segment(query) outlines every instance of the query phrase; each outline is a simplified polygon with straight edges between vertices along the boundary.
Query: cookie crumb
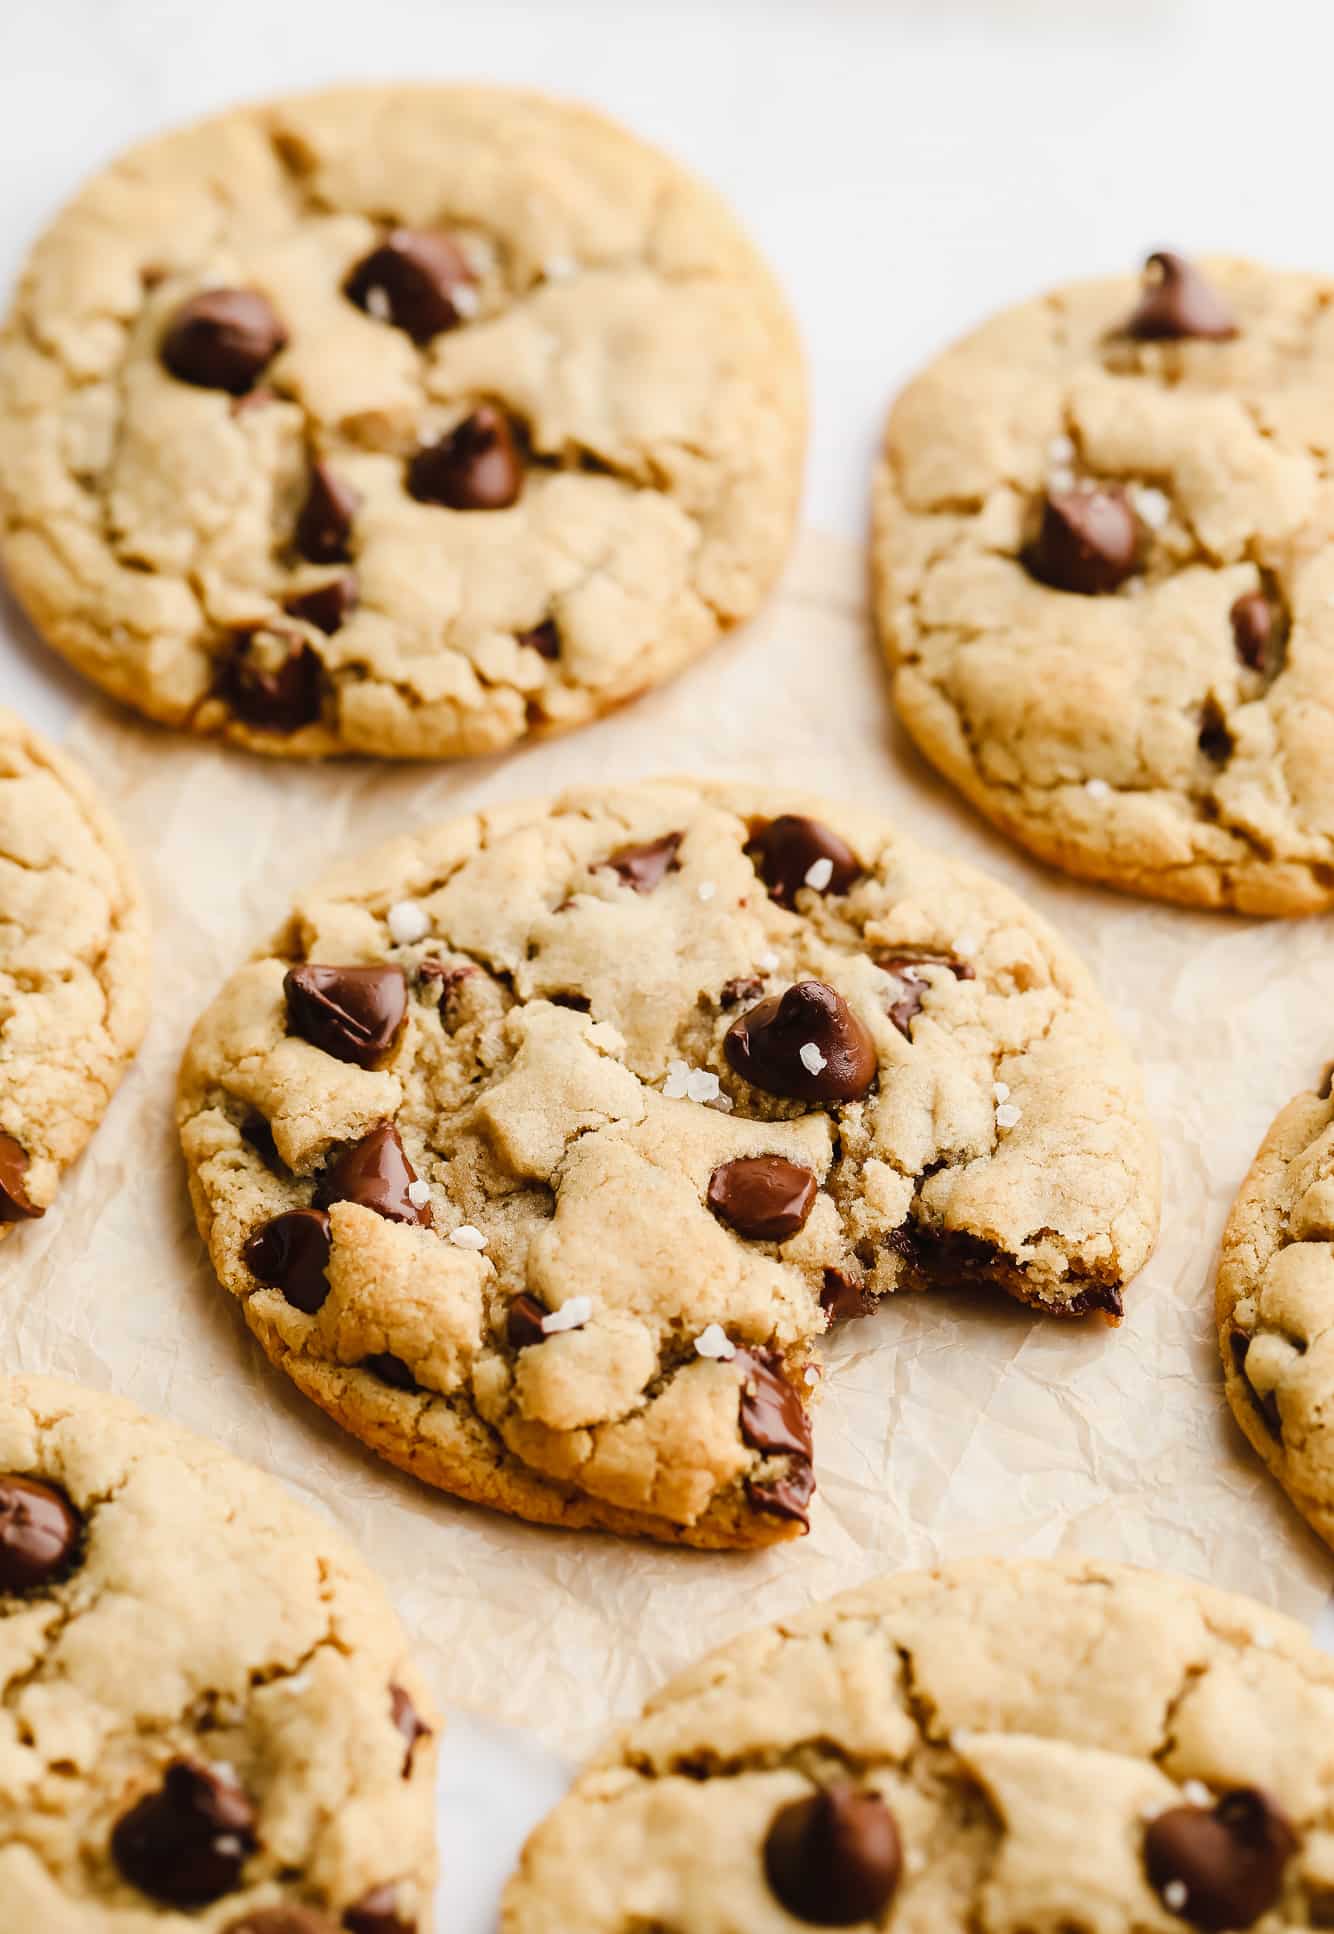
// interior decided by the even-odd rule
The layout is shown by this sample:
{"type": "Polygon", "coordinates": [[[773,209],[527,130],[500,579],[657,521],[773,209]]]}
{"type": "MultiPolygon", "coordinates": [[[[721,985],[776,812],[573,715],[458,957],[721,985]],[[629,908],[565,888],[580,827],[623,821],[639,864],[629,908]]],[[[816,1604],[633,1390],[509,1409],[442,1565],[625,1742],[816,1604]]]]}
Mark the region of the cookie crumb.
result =
{"type": "Polygon", "coordinates": [[[421,940],[430,932],[431,923],[423,908],[416,901],[404,900],[391,905],[386,917],[388,929],[395,945],[409,945],[421,940]]]}
{"type": "Polygon", "coordinates": [[[799,1048],[799,1057],[803,1065],[810,1074],[817,1075],[823,1071],[827,1065],[827,1059],[813,1042],[806,1042],[799,1048]]]}
{"type": "Polygon", "coordinates": [[[450,1231],[450,1240],[456,1247],[475,1252],[485,1250],[486,1238],[474,1225],[463,1224],[450,1231]]]}
{"type": "Polygon", "coordinates": [[[587,1296],[577,1296],[569,1299],[558,1308],[542,1318],[541,1327],[544,1334],[549,1335],[581,1328],[590,1320],[593,1310],[593,1300],[587,1296]]]}
{"type": "Polygon", "coordinates": [[[698,1355],[705,1358],[717,1360],[726,1360],[735,1356],[735,1346],[720,1325],[715,1322],[709,1324],[695,1339],[695,1348],[698,1355]]]}

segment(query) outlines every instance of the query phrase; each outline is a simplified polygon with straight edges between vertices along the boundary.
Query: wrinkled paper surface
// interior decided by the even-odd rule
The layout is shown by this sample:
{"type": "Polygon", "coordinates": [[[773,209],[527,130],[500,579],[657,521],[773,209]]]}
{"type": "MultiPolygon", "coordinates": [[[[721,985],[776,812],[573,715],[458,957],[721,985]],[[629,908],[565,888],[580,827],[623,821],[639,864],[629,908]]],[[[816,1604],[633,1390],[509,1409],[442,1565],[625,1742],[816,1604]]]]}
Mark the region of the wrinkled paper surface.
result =
{"type": "Polygon", "coordinates": [[[667,1675],[722,1639],[887,1570],[966,1555],[1089,1554],[1179,1570],[1311,1619],[1334,1583],[1334,1564],[1245,1445],[1224,1404],[1211,1311],[1215,1250],[1229,1203],[1273,1114],[1334,1055],[1328,1000],[1329,921],[1263,924],[1151,906],[1069,882],[1008,847],[934,777],[892,721],[883,669],[865,617],[864,557],[852,544],[808,534],[770,611],[671,685],[585,731],[494,762],[436,767],[288,767],[158,731],[107,705],[90,709],[70,740],[116,810],[150,888],[156,923],[152,1026],[143,1054],[51,1215],[11,1238],[3,1262],[7,1365],[114,1390],[268,1468],[343,1526],[388,1583],[441,1698],[517,1724],[577,1754],[667,1675]],[[175,1071],[190,1026],[221,983],[285,914],[293,894],[340,854],[454,813],[567,785],[692,771],[807,786],[895,814],[916,838],[989,867],[1053,920],[1090,963],[1140,1062],[1165,1153],[1165,1219],[1157,1253],[1128,1296],[1124,1326],[1052,1324],[1001,1297],[903,1296],[834,1335],[816,1426],[817,1499],[808,1539],[755,1555],[705,1555],[527,1526],[441,1496],[372,1457],[272,1370],[207,1265],[195,1231],[173,1125],[175,1071]]]}

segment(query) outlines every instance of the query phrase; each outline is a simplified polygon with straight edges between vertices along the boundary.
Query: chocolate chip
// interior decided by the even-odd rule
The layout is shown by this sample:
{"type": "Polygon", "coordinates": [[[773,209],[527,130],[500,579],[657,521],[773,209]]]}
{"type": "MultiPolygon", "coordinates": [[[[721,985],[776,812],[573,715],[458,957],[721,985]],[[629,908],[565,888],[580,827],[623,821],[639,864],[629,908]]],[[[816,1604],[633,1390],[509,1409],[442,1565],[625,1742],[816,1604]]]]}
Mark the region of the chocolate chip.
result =
{"type": "Polygon", "coordinates": [[[390,1387],[404,1391],[415,1391],[418,1387],[415,1377],[409,1365],[396,1354],[388,1352],[370,1354],[362,1359],[359,1366],[390,1387]]]}
{"type": "Polygon", "coordinates": [[[258,729],[290,734],[317,720],[320,715],[324,668],[318,654],[305,639],[268,632],[247,632],[239,634],[218,673],[217,690],[241,721],[258,729]],[[271,650],[261,647],[261,639],[287,645],[286,656],[270,664],[271,650]]]}
{"type": "Polygon", "coordinates": [[[278,1152],[272,1129],[268,1121],[259,1113],[251,1113],[244,1119],[239,1131],[243,1140],[257,1153],[264,1164],[275,1175],[284,1176],[290,1173],[278,1152]]]}
{"type": "Polygon", "coordinates": [[[1169,1809],[1150,1821],[1145,1831],[1144,1858],[1149,1881],[1171,1911],[1194,1926],[1208,1930],[1246,1929],[1279,1902],[1285,1867],[1299,1846],[1296,1833],[1276,1802],[1256,1788],[1240,1788],[1227,1794],[1212,1807],[1186,1805],[1169,1809]]]}
{"type": "Polygon", "coordinates": [[[307,494],[296,521],[294,539],[297,552],[309,562],[324,564],[347,561],[354,518],[361,501],[359,494],[336,476],[328,464],[317,460],[311,466],[307,494]]]}
{"type": "Polygon", "coordinates": [[[0,1475],[0,1592],[16,1594],[57,1583],[69,1569],[82,1533],[82,1519],[60,1489],[35,1479],[15,1474],[0,1475]]]}
{"type": "Polygon", "coordinates": [[[719,1003],[723,1009],[730,1009],[746,1001],[753,1001],[763,993],[764,982],[759,976],[737,976],[727,981],[720,992],[719,1003]]]}
{"type": "Polygon", "coordinates": [[[848,845],[826,825],[805,816],[783,814],[753,831],[746,847],[775,902],[793,908],[798,891],[807,886],[822,893],[845,894],[861,875],[861,866],[848,845]],[[815,880],[808,877],[815,868],[815,880]]]}
{"type": "Polygon", "coordinates": [[[1235,1368],[1245,1387],[1250,1400],[1262,1419],[1267,1429],[1276,1442],[1282,1443],[1284,1434],[1282,1416],[1275,1389],[1261,1395],[1250,1379],[1245,1369],[1253,1339],[1237,1329],[1230,1333],[1230,1345],[1235,1368]]]}
{"type": "Polygon", "coordinates": [[[896,976],[905,987],[905,992],[887,1009],[890,1020],[904,1038],[911,1040],[911,1023],[922,1007],[925,995],[929,990],[929,983],[912,966],[902,963],[895,970],[896,976]]]}
{"type": "Polygon", "coordinates": [[[416,1744],[422,1738],[430,1739],[433,1730],[421,1720],[410,1697],[403,1688],[393,1684],[389,1689],[393,1723],[406,1742],[406,1752],[402,1769],[402,1778],[410,1777],[416,1744]]]}
{"type": "Polygon", "coordinates": [[[732,1070],[756,1087],[775,1095],[818,1103],[857,1100],[867,1093],[877,1074],[876,1048],[867,1029],[833,988],[818,980],[800,981],[781,995],[768,996],[733,1022],[724,1039],[724,1052],[732,1070]]]}
{"type": "Polygon", "coordinates": [[[752,1507],[758,1511],[797,1521],[809,1530],[809,1504],[816,1488],[813,1470],[809,1463],[795,1461],[785,1475],[763,1480],[747,1479],[745,1488],[752,1507]]]}
{"type": "Polygon", "coordinates": [[[284,610],[290,615],[310,624],[327,635],[335,633],[357,606],[359,599],[359,587],[356,575],[349,571],[309,590],[290,596],[284,603],[284,610]]]}
{"type": "Polygon", "coordinates": [[[227,1924],[222,1934],[337,1934],[334,1924],[324,1916],[304,1907],[296,1905],[283,1905],[252,1910],[238,1919],[227,1924]]]}
{"type": "Polygon", "coordinates": [[[34,1203],[28,1194],[26,1184],[29,1157],[19,1142],[10,1135],[0,1133],[0,1225],[43,1217],[45,1210],[34,1203]]]}
{"type": "Polygon", "coordinates": [[[713,1169],[708,1186],[706,1202],[715,1215],[745,1238],[780,1243],[799,1232],[809,1216],[819,1191],[815,1177],[809,1169],[776,1155],[734,1159],[713,1169]]]}
{"type": "Polygon", "coordinates": [[[790,1453],[810,1462],[812,1451],[810,1422],[797,1392],[781,1373],[782,1359],[777,1352],[766,1349],[738,1350],[732,1360],[742,1373],[739,1415],[742,1438],[751,1448],[771,1454],[790,1453]]]}
{"type": "Polygon", "coordinates": [[[344,283],[344,292],[355,304],[376,318],[404,330],[420,346],[462,320],[455,296],[475,281],[469,262],[456,242],[447,233],[394,229],[382,244],[356,264],[344,283]]]}
{"type": "Polygon", "coordinates": [[[587,1014],[591,1012],[591,1001],[587,996],[568,991],[550,993],[547,997],[552,1004],[569,1010],[587,1014]]]}
{"type": "Polygon", "coordinates": [[[408,1194],[409,1188],[418,1178],[405,1153],[394,1124],[383,1124],[355,1143],[350,1144],[329,1162],[316,1184],[316,1205],[325,1208],[338,1201],[352,1201],[392,1221],[431,1227],[433,1220],[430,1204],[415,1205],[408,1194]]]}
{"type": "Polygon", "coordinates": [[[352,1934],[416,1934],[416,1920],[402,1917],[398,1911],[398,1891],[396,1885],[391,1883],[374,1889],[343,1914],[343,1926],[352,1934]]]}
{"type": "Polygon", "coordinates": [[[490,405],[482,405],[438,442],[420,449],[409,462],[407,482],[410,494],[419,501],[445,506],[457,511],[501,510],[512,506],[521,495],[523,468],[514,432],[505,414],[490,405]]]}
{"type": "Polygon", "coordinates": [[[339,1060],[370,1069],[393,1047],[407,1012],[407,986],[405,972],[398,966],[335,966],[307,963],[289,970],[284,979],[289,1029],[339,1060]]]}
{"type": "Polygon", "coordinates": [[[199,1762],[181,1758],[168,1765],[160,1789],[144,1797],[119,1820],[111,1835],[111,1855],[128,1882],[154,1899],[183,1909],[206,1905],[238,1887],[246,1858],[255,1850],[255,1814],[249,1798],[233,1779],[199,1762]]]}
{"type": "Polygon", "coordinates": [[[679,870],[678,852],[684,835],[680,831],[669,833],[651,842],[623,846],[615,850],[600,864],[616,872],[622,881],[637,893],[646,894],[656,889],[669,871],[679,870]]]}
{"type": "Polygon", "coordinates": [[[840,1268],[825,1267],[819,1301],[831,1324],[868,1315],[875,1308],[876,1296],[861,1279],[840,1268]]]}
{"type": "Polygon", "coordinates": [[[888,972],[900,975],[924,965],[937,965],[947,968],[957,980],[975,980],[976,971],[972,964],[949,953],[922,948],[901,946],[889,952],[879,952],[874,957],[877,965],[888,972]]]}
{"type": "Polygon", "coordinates": [[[326,1211],[311,1208],[283,1212],[261,1226],[244,1244],[243,1255],[247,1268],[262,1283],[280,1289],[288,1303],[307,1314],[316,1314],[327,1298],[330,1287],[325,1273],[331,1251],[330,1218],[326,1211]]]}
{"type": "Polygon", "coordinates": [[[1225,765],[1233,755],[1235,744],[1222,707],[1211,693],[1202,706],[1197,741],[1200,750],[1214,765],[1225,765]]]}
{"type": "Polygon", "coordinates": [[[902,1868],[901,1842],[894,1816],[878,1794],[841,1781],[823,1791],[785,1805],[776,1813],[764,1842],[764,1867],[770,1889],[789,1914],[817,1926],[846,1926],[879,1919],[895,1894],[902,1868]]]}
{"type": "Polygon", "coordinates": [[[554,620],[548,619],[538,626],[517,635],[516,642],[521,646],[536,650],[544,659],[555,661],[560,655],[560,636],[554,620]]]}
{"type": "Polygon", "coordinates": [[[1026,560],[1034,576],[1055,589],[1082,595],[1104,595],[1115,591],[1136,569],[1139,553],[1139,526],[1125,490],[1116,485],[1049,493],[1044,503],[1038,540],[1026,560]]]}
{"type": "Polygon", "coordinates": [[[269,301],[255,290],[215,289],[185,301],[175,312],[162,339],[161,358],[168,371],[180,380],[199,387],[219,389],[238,397],[251,390],[272,359],[288,343],[287,331],[269,301]]]}
{"type": "Polygon", "coordinates": [[[1234,337],[1238,332],[1234,317],[1222,299],[1192,264],[1178,254],[1162,250],[1150,255],[1145,265],[1143,289],[1138,305],[1124,326],[1124,333],[1138,340],[1175,340],[1189,338],[1220,340],[1234,337]]]}
{"type": "Polygon", "coordinates": [[[506,1335],[510,1346],[517,1351],[540,1343],[544,1340],[543,1319],[548,1313],[544,1306],[534,1297],[526,1293],[520,1293],[510,1302],[506,1323],[506,1335]]]}

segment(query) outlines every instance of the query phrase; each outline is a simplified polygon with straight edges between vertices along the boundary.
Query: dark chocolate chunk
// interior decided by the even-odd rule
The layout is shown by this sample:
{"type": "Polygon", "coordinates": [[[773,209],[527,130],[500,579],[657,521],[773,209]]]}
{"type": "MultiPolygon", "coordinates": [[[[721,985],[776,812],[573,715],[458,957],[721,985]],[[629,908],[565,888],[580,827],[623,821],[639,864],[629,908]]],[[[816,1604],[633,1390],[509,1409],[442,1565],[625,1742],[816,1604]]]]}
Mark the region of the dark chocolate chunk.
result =
{"type": "Polygon", "coordinates": [[[307,493],[295,525],[295,548],[301,556],[314,564],[347,562],[354,517],[361,501],[358,493],[340,480],[327,463],[316,459],[311,466],[307,493]]]}
{"type": "Polygon", "coordinates": [[[407,482],[410,494],[419,501],[441,505],[457,511],[482,511],[506,509],[518,501],[523,486],[523,465],[516,437],[507,417],[492,405],[483,404],[435,444],[421,448],[409,462],[407,482]]]}
{"type": "Polygon", "coordinates": [[[855,1319],[872,1313],[877,1298],[861,1279],[842,1269],[830,1266],[825,1268],[820,1296],[821,1305],[828,1317],[830,1325],[841,1321],[855,1319]]]}
{"type": "Polygon", "coordinates": [[[391,1221],[432,1227],[433,1217],[429,1202],[418,1206],[411,1200],[409,1189],[418,1178],[406,1155],[395,1125],[386,1122],[358,1141],[348,1145],[330,1160],[316,1184],[316,1205],[326,1208],[339,1201],[350,1201],[370,1209],[391,1221]]]}
{"type": "Polygon", "coordinates": [[[286,599],[283,608],[289,615],[308,623],[327,635],[334,634],[356,608],[359,598],[359,586],[355,573],[348,571],[306,591],[293,594],[286,599]]]}
{"type": "Polygon", "coordinates": [[[809,1169],[777,1155],[738,1158],[717,1166],[711,1174],[706,1200],[714,1214],[744,1238],[781,1243],[800,1231],[808,1218],[818,1193],[816,1178],[809,1169]]]}
{"type": "Polygon", "coordinates": [[[286,328],[268,300],[255,290],[215,288],[185,301],[175,312],[162,339],[161,356],[165,367],[178,379],[195,386],[222,390],[239,397],[250,390],[288,339],[286,328]]]}
{"type": "Polygon", "coordinates": [[[747,1479],[745,1488],[752,1507],[761,1512],[794,1520],[809,1529],[809,1503],[817,1488],[811,1464],[796,1460],[784,1475],[763,1480],[747,1479]]]}
{"type": "Polygon", "coordinates": [[[847,1782],[842,1782],[782,1807],[773,1819],[764,1844],[764,1867],[770,1889],[787,1912],[810,1925],[839,1927],[880,1920],[896,1892],[902,1868],[901,1842],[895,1819],[880,1795],[847,1782]]]}
{"type": "Polygon", "coordinates": [[[242,1252],[247,1267],[260,1282],[279,1289],[289,1303],[305,1313],[314,1315],[322,1306],[330,1292],[326,1272],[331,1249],[329,1213],[312,1207],[283,1212],[262,1225],[248,1239],[242,1252]]]}
{"type": "Polygon", "coordinates": [[[42,1217],[46,1211],[31,1200],[25,1183],[30,1159],[22,1146],[14,1137],[0,1132],[0,1224],[9,1224],[42,1217]]]}
{"type": "Polygon", "coordinates": [[[1034,576],[1057,590],[1088,596],[1111,594],[1134,573],[1139,559],[1140,537],[1137,519],[1126,493],[1119,485],[1051,492],[1044,501],[1039,537],[1026,559],[1034,576]]]}
{"type": "Polygon", "coordinates": [[[432,1729],[421,1720],[410,1697],[404,1689],[393,1684],[389,1689],[392,1716],[394,1724],[406,1742],[406,1751],[402,1771],[403,1778],[410,1778],[415,1750],[418,1740],[432,1737],[432,1729]]]}
{"type": "Polygon", "coordinates": [[[153,1899],[182,1909],[204,1906],[238,1887],[245,1861],[256,1846],[254,1809],[249,1799],[234,1779],[200,1762],[180,1758],[168,1764],[161,1787],[138,1801],[117,1823],[111,1835],[111,1853],[125,1880],[153,1899]]]}
{"type": "Polygon", "coordinates": [[[338,966],[308,963],[289,969],[284,979],[289,1028],[306,1040],[339,1060],[370,1069],[393,1047],[407,1011],[407,985],[404,971],[396,965],[370,966],[338,966]]]}
{"type": "Polygon", "coordinates": [[[774,900],[787,907],[794,907],[797,893],[804,887],[825,894],[845,894],[861,875],[861,865],[847,844],[831,829],[815,820],[804,816],[785,814],[753,830],[746,848],[774,900]],[[808,878],[814,868],[815,879],[808,878]]]}
{"type": "Polygon", "coordinates": [[[475,282],[473,272],[459,245],[446,233],[397,228],[379,246],[354,266],[343,286],[347,297],[373,317],[402,329],[420,345],[461,322],[461,312],[455,298],[475,282]]]}
{"type": "Polygon", "coordinates": [[[614,851],[600,864],[616,872],[624,883],[640,894],[650,893],[659,886],[669,871],[679,870],[678,853],[683,837],[682,832],[671,832],[649,842],[622,846],[614,851]]]}
{"type": "Polygon", "coordinates": [[[535,627],[517,635],[516,641],[520,646],[533,649],[550,662],[557,660],[560,654],[560,636],[554,620],[549,619],[535,627]]]}
{"type": "Polygon", "coordinates": [[[810,1422],[797,1391],[782,1374],[782,1357],[775,1351],[757,1348],[736,1351],[733,1361],[742,1374],[739,1417],[742,1438],[750,1447],[768,1454],[790,1453],[810,1462],[812,1449],[810,1422]]]}
{"type": "Polygon", "coordinates": [[[0,1475],[0,1593],[17,1594],[55,1584],[68,1573],[77,1552],[82,1532],[82,1519],[61,1490],[37,1479],[17,1474],[0,1475]]]}
{"type": "Polygon", "coordinates": [[[382,1352],[369,1355],[361,1360],[360,1367],[390,1387],[405,1391],[414,1391],[419,1387],[409,1365],[394,1353],[382,1352]]]}
{"type": "Polygon", "coordinates": [[[1273,1799],[1256,1788],[1239,1788],[1225,1795],[1212,1807],[1184,1805],[1160,1813],[1147,1824],[1144,1839],[1145,1868],[1151,1884],[1170,1911],[1197,1928],[1214,1931],[1246,1929],[1280,1902],[1285,1868],[1300,1844],[1291,1824],[1273,1799]]]}
{"type": "Polygon", "coordinates": [[[874,1043],[868,1030],[835,989],[817,980],[799,981],[780,996],[769,996],[737,1019],[724,1037],[724,1051],[731,1069],[753,1085],[771,1094],[818,1103],[855,1101],[866,1094],[875,1079],[878,1065],[874,1043]]]}
{"type": "Polygon", "coordinates": [[[534,1297],[526,1293],[520,1293],[510,1302],[506,1324],[507,1339],[511,1347],[517,1351],[540,1343],[544,1340],[543,1319],[548,1313],[544,1306],[534,1297]]]}
{"type": "Polygon", "coordinates": [[[736,976],[726,982],[720,992],[719,1004],[725,1011],[745,1002],[753,1002],[763,993],[764,981],[759,976],[736,976]]]}
{"type": "Polygon", "coordinates": [[[239,633],[218,669],[217,690],[242,722],[258,729],[289,735],[320,718],[323,684],[323,664],[316,650],[299,635],[280,636],[272,630],[239,633]],[[286,657],[274,658],[273,640],[286,647],[286,657]]]}
{"type": "Polygon", "coordinates": [[[1183,257],[1167,250],[1150,254],[1145,266],[1141,299],[1124,326],[1124,333],[1138,340],[1227,339],[1238,335],[1235,319],[1227,305],[1195,267],[1183,257]]]}

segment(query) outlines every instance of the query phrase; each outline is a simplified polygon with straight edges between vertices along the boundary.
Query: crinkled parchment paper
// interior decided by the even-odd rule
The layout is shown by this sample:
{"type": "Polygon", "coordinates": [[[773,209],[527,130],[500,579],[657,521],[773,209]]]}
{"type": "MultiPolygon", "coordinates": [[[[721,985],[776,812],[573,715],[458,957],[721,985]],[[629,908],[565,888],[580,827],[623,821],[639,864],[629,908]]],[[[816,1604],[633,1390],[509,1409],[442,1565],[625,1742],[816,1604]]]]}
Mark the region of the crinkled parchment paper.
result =
{"type": "Polygon", "coordinates": [[[853,546],[808,535],[769,614],[672,685],[599,725],[492,765],[294,769],[158,732],[106,706],[90,711],[71,741],[115,806],[150,885],[157,921],[152,1029],[140,1061],[52,1214],[5,1245],[1,1318],[6,1366],[68,1376],[179,1420],[275,1472],[340,1521],[388,1582],[444,1699],[517,1722],[574,1753],[687,1659],[731,1634],[885,1570],[965,1554],[1087,1553],[1177,1569],[1312,1618],[1334,1580],[1334,1565],[1245,1446],[1222,1400],[1211,1313],[1214,1254],[1227,1206],[1273,1113],[1334,1055],[1328,996],[1329,921],[1265,925],[1147,906],[1062,880],[1005,845],[936,781],[892,723],[882,669],[865,620],[862,556],[853,546]],[[1139,1057],[1165,1150],[1165,1221],[1157,1255],[1130,1292],[1124,1326],[1053,1324],[998,1297],[903,1296],[836,1334],[815,1427],[819,1495],[808,1540],[752,1556],[701,1555],[529,1527],[440,1496],[375,1460],[272,1371],[202,1258],[172,1126],[175,1070],[190,1024],[224,979],[334,855],[461,810],[603,777],[610,781],[690,769],[799,783],[897,812],[916,838],[989,866],[1054,920],[1089,961],[1139,1057]]]}

